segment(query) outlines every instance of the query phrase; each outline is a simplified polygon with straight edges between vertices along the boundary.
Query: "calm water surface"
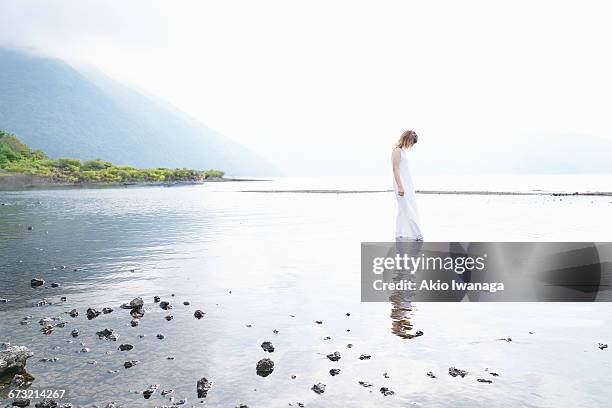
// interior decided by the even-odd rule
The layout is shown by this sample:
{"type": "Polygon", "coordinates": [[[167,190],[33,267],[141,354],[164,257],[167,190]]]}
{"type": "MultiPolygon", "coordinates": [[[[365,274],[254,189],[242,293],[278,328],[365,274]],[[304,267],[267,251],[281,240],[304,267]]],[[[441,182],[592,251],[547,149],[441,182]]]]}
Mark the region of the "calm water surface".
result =
{"type": "MultiPolygon", "coordinates": [[[[28,346],[35,354],[26,365],[36,387],[69,388],[74,406],[103,406],[113,400],[125,407],[153,407],[170,403],[159,391],[147,401],[138,393],[153,384],[172,390],[177,399],[187,398],[187,406],[232,407],[242,402],[251,407],[283,407],[300,402],[309,407],[497,406],[508,407],[610,406],[612,358],[609,350],[598,350],[597,342],[612,343],[611,306],[607,304],[418,304],[409,312],[397,304],[360,304],[359,242],[393,238],[395,203],[392,193],[340,194],[245,193],[240,190],[300,187],[305,183],[285,181],[218,183],[201,186],[0,192],[0,252],[0,297],[12,300],[0,307],[0,340],[28,346]],[[130,314],[118,306],[139,295],[145,299],[145,315],[138,327],[130,327],[130,314]],[[38,319],[61,315],[68,325],[43,336],[38,319]],[[265,379],[255,374],[256,361],[266,356],[275,361],[275,371],[265,379]],[[215,384],[202,405],[196,395],[196,381],[205,376],[215,384]],[[89,321],[84,317],[87,307],[114,307],[114,312],[89,321]],[[32,289],[28,283],[34,276],[62,284],[59,288],[32,289]],[[99,340],[94,332],[108,327],[120,332],[119,342],[99,340]],[[394,334],[409,325],[425,334],[410,341],[394,334]],[[451,365],[471,372],[464,378],[452,378],[446,373],[451,365]],[[166,312],[152,302],[156,294],[175,308],[166,312]],[[328,385],[325,394],[317,395],[309,389],[318,381],[328,385]],[[260,348],[262,341],[272,341],[276,349],[271,355],[260,348]],[[334,364],[324,355],[339,350],[342,359],[334,364]],[[131,369],[122,368],[124,361],[136,359],[140,363],[131,369]],[[397,393],[386,398],[377,390],[384,386],[397,393]],[[119,343],[132,343],[133,351],[117,351],[119,343]],[[75,307],[81,313],[75,320],[64,313],[75,307]],[[201,321],[192,316],[197,308],[207,313],[201,321]],[[26,315],[33,315],[30,325],[19,324],[26,315]],[[478,384],[477,378],[493,379],[494,384],[478,384]],[[330,368],[341,368],[339,376],[329,376],[330,368]],[[81,333],[77,340],[69,336],[74,327],[81,333]],[[373,355],[371,360],[358,360],[362,353],[373,355]],[[81,342],[92,351],[80,354],[81,342]],[[44,358],[59,357],[57,362],[40,362],[44,358]],[[371,389],[360,386],[358,381],[371,382],[371,389]],[[426,377],[428,370],[437,374],[436,380],[426,377]],[[44,297],[50,305],[35,306],[44,297]],[[512,343],[495,340],[511,336],[512,343]],[[492,378],[484,369],[501,374],[492,378]]],[[[610,241],[612,237],[611,197],[485,196],[418,195],[427,240],[447,241],[499,240],[506,241],[610,241]]]]}

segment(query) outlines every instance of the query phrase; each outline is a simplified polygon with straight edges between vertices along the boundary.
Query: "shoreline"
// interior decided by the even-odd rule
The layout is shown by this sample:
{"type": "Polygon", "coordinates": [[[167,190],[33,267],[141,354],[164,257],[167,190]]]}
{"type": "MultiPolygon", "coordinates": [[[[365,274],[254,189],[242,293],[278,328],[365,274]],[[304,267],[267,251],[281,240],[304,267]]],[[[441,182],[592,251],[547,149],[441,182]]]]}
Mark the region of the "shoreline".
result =
{"type": "MultiPolygon", "coordinates": [[[[440,195],[499,195],[522,196],[553,196],[557,197],[572,196],[602,196],[600,197],[612,196],[612,192],[576,192],[572,193],[535,191],[531,192],[494,191],[462,190],[416,190],[415,194],[440,195]]],[[[394,192],[392,189],[382,190],[341,190],[308,189],[304,190],[242,190],[239,192],[252,193],[291,193],[314,194],[361,194],[384,193],[394,192]]]]}
{"type": "Polygon", "coordinates": [[[56,181],[43,177],[18,173],[19,174],[0,173],[0,191],[15,191],[37,189],[65,189],[63,188],[87,189],[129,187],[167,187],[178,186],[197,185],[213,182],[264,181],[266,181],[261,179],[246,179],[223,177],[212,177],[208,179],[159,182],[64,182],[56,181]]]}

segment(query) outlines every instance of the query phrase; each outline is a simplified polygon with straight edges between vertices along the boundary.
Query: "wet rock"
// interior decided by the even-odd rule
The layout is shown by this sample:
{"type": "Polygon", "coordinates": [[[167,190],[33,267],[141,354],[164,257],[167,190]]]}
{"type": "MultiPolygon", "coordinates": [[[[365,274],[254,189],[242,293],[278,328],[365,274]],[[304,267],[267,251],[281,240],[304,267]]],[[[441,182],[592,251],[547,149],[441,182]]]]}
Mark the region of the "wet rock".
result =
{"type": "Polygon", "coordinates": [[[132,360],[124,362],[124,368],[128,369],[138,364],[138,360],[132,360]]]}
{"type": "Polygon", "coordinates": [[[11,388],[15,388],[28,385],[27,384],[24,375],[18,374],[16,374],[12,379],[10,385],[11,388]]]}
{"type": "Polygon", "coordinates": [[[212,382],[207,380],[204,376],[199,380],[198,380],[196,385],[197,395],[198,398],[205,398],[207,395],[212,386],[212,382]]]}
{"type": "Polygon", "coordinates": [[[598,343],[598,348],[601,350],[607,349],[608,348],[608,344],[600,343],[598,343]]]}
{"type": "Polygon", "coordinates": [[[173,388],[168,390],[162,390],[161,393],[162,396],[165,396],[174,392],[173,388]]]}
{"type": "Polygon", "coordinates": [[[353,346],[353,344],[349,343],[348,345],[347,343],[347,348],[352,348],[353,346]]]}
{"type": "Polygon", "coordinates": [[[13,401],[12,406],[17,407],[23,408],[24,407],[28,407],[30,404],[30,400],[28,399],[24,399],[18,398],[13,401]]]}
{"type": "Polygon", "coordinates": [[[490,376],[491,375],[495,377],[498,377],[499,375],[498,373],[494,372],[490,372],[490,376]]]}
{"type": "Polygon", "coordinates": [[[156,385],[150,385],[147,389],[142,392],[143,396],[145,399],[149,399],[157,390],[159,388],[159,384],[154,384],[156,385]]]}
{"type": "Polygon", "coordinates": [[[53,321],[53,319],[49,317],[44,317],[40,319],[38,323],[41,325],[50,325],[53,321]]]}
{"type": "Polygon", "coordinates": [[[42,358],[38,361],[43,362],[57,362],[59,359],[57,357],[53,357],[51,358],[42,358]]]}
{"type": "Polygon", "coordinates": [[[132,319],[130,323],[132,327],[137,327],[139,324],[139,319],[132,319]]]}
{"type": "Polygon", "coordinates": [[[119,334],[112,329],[106,328],[105,329],[100,331],[96,332],[99,338],[109,340],[115,341],[119,339],[119,334]]]}
{"type": "Polygon", "coordinates": [[[341,356],[339,352],[338,351],[334,351],[336,352],[327,355],[326,357],[330,360],[335,362],[340,360],[341,356]]]}
{"type": "Polygon", "coordinates": [[[31,287],[39,287],[43,285],[44,285],[45,281],[41,279],[36,278],[32,278],[30,283],[31,285],[31,287]]]}
{"type": "Polygon", "coordinates": [[[145,316],[143,315],[145,314],[144,309],[134,308],[133,307],[129,314],[135,319],[139,319],[145,316]]]}
{"type": "Polygon", "coordinates": [[[74,338],[78,337],[79,333],[80,332],[76,329],[73,329],[71,332],[71,336],[74,338]]]}
{"type": "Polygon", "coordinates": [[[27,359],[33,356],[33,354],[26,346],[11,346],[10,343],[3,343],[0,347],[0,376],[9,371],[20,371],[24,369],[27,359]]]}
{"type": "Polygon", "coordinates": [[[167,310],[172,309],[172,305],[167,301],[162,301],[158,304],[160,305],[160,308],[164,309],[162,310],[167,310]]]}
{"type": "Polygon", "coordinates": [[[64,321],[57,323],[55,327],[64,328],[66,326],[66,322],[62,322],[64,321]]]}
{"type": "Polygon", "coordinates": [[[74,318],[76,318],[79,314],[77,310],[76,309],[72,309],[69,313],[70,316],[74,318]]]}
{"type": "Polygon", "coordinates": [[[350,317],[350,313],[346,313],[347,318],[349,315],[350,317]]]}
{"type": "Polygon", "coordinates": [[[467,372],[464,370],[459,369],[454,367],[450,367],[448,372],[450,376],[455,377],[459,376],[463,378],[464,377],[467,375],[467,372]]]}
{"type": "Polygon", "coordinates": [[[88,308],[86,312],[87,319],[90,320],[94,319],[95,318],[101,314],[101,312],[97,310],[92,308],[88,308]]]}
{"type": "Polygon", "coordinates": [[[167,360],[175,360],[175,357],[173,356],[167,356],[167,360]]]}
{"type": "Polygon", "coordinates": [[[426,374],[426,375],[431,378],[436,378],[436,375],[432,372],[431,371],[426,374]]]}
{"type": "Polygon", "coordinates": [[[257,374],[263,377],[265,377],[269,375],[273,372],[274,366],[274,362],[268,358],[264,358],[264,359],[259,360],[256,366],[256,370],[257,374]]]}
{"type": "Polygon", "coordinates": [[[319,394],[323,394],[325,391],[326,385],[320,382],[312,386],[311,388],[315,393],[319,394]]]}
{"type": "Polygon", "coordinates": [[[32,226],[28,226],[27,229],[29,231],[33,231],[34,228],[32,226]]]}
{"type": "Polygon", "coordinates": [[[131,300],[129,304],[131,308],[140,309],[144,306],[144,302],[142,298],[140,297],[138,297],[131,300]]]}
{"type": "Polygon", "coordinates": [[[53,282],[52,284],[51,282],[51,287],[54,288],[60,287],[60,284],[55,282],[53,282]]]}
{"type": "Polygon", "coordinates": [[[331,370],[329,372],[331,376],[335,376],[340,374],[341,370],[339,369],[329,369],[331,370]]]}
{"type": "Polygon", "coordinates": [[[102,309],[102,313],[105,314],[109,314],[113,312],[113,309],[110,307],[106,307],[102,309]]]}
{"type": "Polygon", "coordinates": [[[420,331],[415,332],[414,336],[417,337],[421,336],[425,333],[424,332],[419,330],[420,331]]]}
{"type": "Polygon", "coordinates": [[[383,373],[383,377],[387,379],[388,379],[391,377],[387,374],[389,373],[384,372],[386,373],[383,373]]]}
{"type": "Polygon", "coordinates": [[[165,320],[169,321],[173,320],[173,316],[171,315],[167,315],[166,317],[165,315],[165,320]]]}
{"type": "Polygon", "coordinates": [[[165,335],[160,333],[156,335],[157,339],[161,340],[165,339],[165,335]]]}
{"type": "Polygon", "coordinates": [[[131,344],[129,344],[125,343],[127,344],[122,344],[117,348],[121,351],[127,351],[132,350],[134,346],[131,344]]]}
{"type": "Polygon", "coordinates": [[[291,379],[295,379],[298,377],[296,375],[292,375],[291,378],[291,379]]]}
{"type": "Polygon", "coordinates": [[[359,384],[364,387],[367,388],[372,387],[372,384],[368,382],[363,381],[359,381],[359,384]]]}
{"type": "Polygon", "coordinates": [[[55,328],[51,325],[46,325],[41,328],[41,332],[46,335],[50,335],[53,331],[53,328],[55,328]]]}
{"type": "Polygon", "coordinates": [[[317,320],[319,321],[315,321],[315,323],[320,325],[323,324],[323,321],[317,320]]]}
{"type": "Polygon", "coordinates": [[[159,303],[161,299],[159,296],[154,296],[154,303],[159,303]]]}
{"type": "Polygon", "coordinates": [[[261,348],[265,351],[270,353],[274,351],[275,349],[272,343],[268,341],[264,341],[261,345],[261,348]]]}
{"type": "Polygon", "coordinates": [[[331,340],[331,337],[330,336],[327,336],[323,339],[324,341],[331,340]]]}
{"type": "Polygon", "coordinates": [[[205,314],[202,310],[196,310],[194,313],[194,317],[198,319],[198,320],[203,318],[205,314]]]}
{"type": "Polygon", "coordinates": [[[360,360],[369,360],[371,359],[371,355],[365,354],[361,354],[359,357],[360,360]]]}
{"type": "Polygon", "coordinates": [[[190,303],[189,301],[185,301],[184,300],[183,305],[187,306],[191,304],[190,303]]]}
{"type": "Polygon", "coordinates": [[[97,361],[95,360],[90,360],[86,361],[86,363],[92,365],[96,365],[97,363],[97,361]]]}
{"type": "Polygon", "coordinates": [[[512,339],[510,338],[501,338],[496,340],[508,342],[512,342],[512,339]]]}
{"type": "Polygon", "coordinates": [[[120,408],[117,404],[113,402],[109,402],[105,407],[106,408],[120,408]]]}
{"type": "Polygon", "coordinates": [[[274,334],[278,334],[280,332],[276,329],[274,329],[273,332],[274,334]]]}
{"type": "Polygon", "coordinates": [[[84,347],[79,351],[83,353],[87,353],[91,350],[89,348],[85,347],[84,347]]]}
{"type": "Polygon", "coordinates": [[[4,304],[10,302],[10,300],[5,298],[0,298],[0,304],[4,304]]]}
{"type": "Polygon", "coordinates": [[[386,387],[381,387],[380,390],[381,394],[385,396],[391,396],[395,394],[395,392],[386,387]]]}
{"type": "Polygon", "coordinates": [[[481,383],[487,383],[489,384],[494,382],[491,380],[480,378],[476,380],[481,383]]]}
{"type": "Polygon", "coordinates": [[[66,296],[62,296],[61,298],[60,296],[60,300],[61,302],[65,302],[67,301],[67,297],[66,296]]]}

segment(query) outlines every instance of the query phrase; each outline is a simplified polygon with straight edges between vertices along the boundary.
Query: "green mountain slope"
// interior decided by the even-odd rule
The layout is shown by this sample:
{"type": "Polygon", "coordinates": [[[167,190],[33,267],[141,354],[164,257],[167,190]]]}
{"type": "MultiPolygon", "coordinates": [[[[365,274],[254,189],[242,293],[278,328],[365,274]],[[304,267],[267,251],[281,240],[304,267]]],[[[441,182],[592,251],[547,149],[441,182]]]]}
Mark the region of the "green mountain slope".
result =
{"type": "Polygon", "coordinates": [[[161,167],[222,168],[232,175],[267,175],[276,173],[275,168],[244,147],[208,128],[203,124],[182,113],[101,75],[83,74],[60,60],[33,56],[12,50],[0,49],[0,128],[18,135],[28,146],[45,151],[50,157],[79,157],[84,159],[107,158],[116,163],[142,167],[161,167]]]}

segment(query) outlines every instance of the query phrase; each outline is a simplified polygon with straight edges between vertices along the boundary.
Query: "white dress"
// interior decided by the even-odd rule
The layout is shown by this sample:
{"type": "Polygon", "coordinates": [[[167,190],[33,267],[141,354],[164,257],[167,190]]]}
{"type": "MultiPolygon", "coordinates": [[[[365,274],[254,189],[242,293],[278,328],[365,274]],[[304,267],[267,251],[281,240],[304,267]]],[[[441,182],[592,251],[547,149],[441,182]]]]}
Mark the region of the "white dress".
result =
{"type": "Polygon", "coordinates": [[[403,197],[398,195],[398,187],[394,176],[394,190],[398,204],[398,211],[396,223],[396,239],[422,241],[423,237],[421,230],[419,217],[414,189],[412,181],[409,162],[412,154],[410,150],[401,149],[401,155],[399,167],[400,179],[405,192],[403,197]]]}

